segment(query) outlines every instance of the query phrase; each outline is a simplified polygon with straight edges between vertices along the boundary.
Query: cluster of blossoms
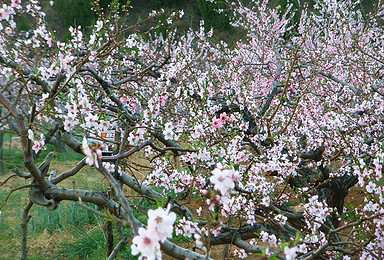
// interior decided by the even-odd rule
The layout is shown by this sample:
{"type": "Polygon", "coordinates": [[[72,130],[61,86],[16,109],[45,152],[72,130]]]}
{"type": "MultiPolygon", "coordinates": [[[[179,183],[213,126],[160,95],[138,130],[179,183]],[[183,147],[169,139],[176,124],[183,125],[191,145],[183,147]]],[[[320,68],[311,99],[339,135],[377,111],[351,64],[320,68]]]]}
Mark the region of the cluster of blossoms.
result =
{"type": "Polygon", "coordinates": [[[82,147],[83,151],[86,157],[86,163],[91,166],[93,166],[93,165],[97,168],[99,168],[99,161],[101,160],[102,156],[102,151],[104,148],[104,144],[100,143],[96,144],[88,144],[87,138],[85,137],[83,138],[82,147]]]}
{"type": "Polygon", "coordinates": [[[219,118],[214,118],[212,122],[212,127],[213,129],[217,129],[222,128],[225,123],[226,123],[229,118],[226,113],[227,112],[222,112],[224,113],[221,113],[219,118]]]}
{"type": "Polygon", "coordinates": [[[313,233],[317,233],[316,232],[321,226],[325,221],[327,216],[333,211],[325,205],[326,204],[318,200],[318,195],[317,195],[310,197],[308,203],[304,204],[304,210],[305,208],[304,215],[308,226],[312,227],[312,228],[313,233]]]}
{"type": "Polygon", "coordinates": [[[239,257],[241,259],[245,259],[249,256],[248,255],[244,249],[235,249],[233,253],[235,257],[236,256],[239,257]]]}
{"type": "Polygon", "coordinates": [[[212,173],[212,177],[211,175],[210,180],[214,185],[214,189],[220,192],[223,196],[227,196],[231,190],[235,188],[235,182],[240,180],[242,178],[241,177],[238,171],[237,171],[232,168],[227,169],[222,166],[223,165],[218,165],[218,166],[212,173]]]}
{"type": "Polygon", "coordinates": [[[45,146],[45,138],[43,134],[40,134],[40,138],[38,139],[35,138],[35,135],[32,129],[28,129],[28,137],[33,143],[32,148],[36,154],[45,146]]]}
{"type": "Polygon", "coordinates": [[[139,228],[138,235],[133,238],[133,243],[131,246],[133,255],[141,254],[139,259],[153,260],[157,259],[161,259],[160,242],[164,242],[168,238],[172,238],[173,229],[173,225],[176,219],[176,214],[162,208],[157,209],[148,211],[148,224],[147,229],[139,228]]]}
{"type": "Polygon", "coordinates": [[[200,233],[201,230],[200,229],[197,224],[197,223],[187,220],[186,220],[184,216],[182,219],[180,219],[176,229],[176,234],[179,235],[181,234],[187,237],[191,237],[195,235],[196,234],[200,233]]]}
{"type": "MultiPolygon", "coordinates": [[[[12,0],[11,3],[11,5],[9,6],[5,4],[2,5],[0,9],[0,21],[5,20],[9,20],[11,16],[12,16],[16,14],[14,9],[16,8],[19,9],[21,8],[21,0],[12,0]]],[[[2,27],[0,27],[1,30],[2,27]]],[[[0,25],[1,26],[1,23],[0,25]]]]}

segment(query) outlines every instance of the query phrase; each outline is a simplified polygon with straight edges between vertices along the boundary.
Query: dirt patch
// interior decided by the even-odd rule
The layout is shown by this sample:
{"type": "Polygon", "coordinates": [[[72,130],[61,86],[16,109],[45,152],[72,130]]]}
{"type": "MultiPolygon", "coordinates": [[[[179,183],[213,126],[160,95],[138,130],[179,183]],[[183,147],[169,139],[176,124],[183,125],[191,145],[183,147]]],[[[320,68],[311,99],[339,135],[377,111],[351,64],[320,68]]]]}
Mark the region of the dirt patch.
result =
{"type": "Polygon", "coordinates": [[[45,230],[40,234],[32,237],[28,244],[28,248],[31,255],[42,255],[46,257],[52,257],[53,260],[57,256],[57,252],[61,251],[61,245],[70,241],[75,241],[76,239],[70,234],[68,232],[64,233],[50,233],[45,230]]]}

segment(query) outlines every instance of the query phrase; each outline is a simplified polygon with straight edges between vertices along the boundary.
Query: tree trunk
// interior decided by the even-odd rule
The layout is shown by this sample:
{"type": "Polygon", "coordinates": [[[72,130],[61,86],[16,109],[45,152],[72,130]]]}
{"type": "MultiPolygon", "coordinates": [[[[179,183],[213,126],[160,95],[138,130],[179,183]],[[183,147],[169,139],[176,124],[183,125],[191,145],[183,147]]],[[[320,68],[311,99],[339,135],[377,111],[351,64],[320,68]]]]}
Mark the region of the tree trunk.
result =
{"type": "Polygon", "coordinates": [[[5,174],[5,170],[3,158],[3,144],[4,138],[3,140],[4,134],[3,132],[0,132],[0,174],[5,174]]]}
{"type": "Polygon", "coordinates": [[[28,251],[27,244],[27,239],[28,223],[31,217],[29,214],[29,211],[33,205],[33,202],[29,201],[25,208],[24,209],[23,214],[23,218],[21,226],[22,241],[21,245],[22,253],[21,259],[24,260],[28,259],[27,258],[28,251]]]}

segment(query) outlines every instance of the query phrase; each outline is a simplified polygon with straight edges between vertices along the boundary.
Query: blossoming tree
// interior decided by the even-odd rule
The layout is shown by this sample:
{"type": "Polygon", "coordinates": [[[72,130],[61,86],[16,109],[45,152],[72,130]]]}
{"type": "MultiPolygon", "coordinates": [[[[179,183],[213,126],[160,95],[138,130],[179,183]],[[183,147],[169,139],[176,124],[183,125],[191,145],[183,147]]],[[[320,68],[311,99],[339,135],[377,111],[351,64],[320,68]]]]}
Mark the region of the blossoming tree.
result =
{"type": "MultiPolygon", "coordinates": [[[[199,29],[180,36],[170,31],[164,38],[141,26],[151,19],[156,20],[158,13],[153,12],[144,20],[134,25],[127,25],[124,20],[130,9],[112,6],[108,17],[94,2],[99,18],[87,37],[80,28],[70,28],[71,40],[61,43],[47,26],[38,1],[31,0],[21,5],[20,0],[11,0],[0,7],[0,80],[1,128],[17,132],[23,145],[25,172],[14,170],[20,178],[32,179],[29,194],[30,201],[24,210],[22,254],[26,258],[26,235],[29,209],[35,204],[55,210],[61,201],[76,201],[86,209],[96,211],[83,204],[87,202],[100,206],[97,214],[113,221],[117,228],[131,228],[135,237],[129,242],[124,234],[108,258],[113,259],[127,242],[141,259],[160,259],[163,253],[179,259],[205,259],[210,257],[211,248],[217,245],[233,245],[231,252],[226,248],[224,258],[234,254],[241,258],[256,254],[286,259],[348,258],[357,255],[363,259],[379,259],[383,257],[384,221],[382,177],[383,151],[384,88],[383,84],[384,42],[383,29],[377,24],[384,11],[380,1],[376,13],[362,15],[351,1],[319,1],[310,12],[303,8],[299,24],[293,24],[290,9],[285,13],[269,9],[266,2],[253,1],[247,6],[228,0],[228,7],[234,10],[233,24],[246,30],[246,37],[230,49],[225,43],[215,44],[210,41],[212,31],[206,32],[202,21],[199,29]],[[43,165],[37,166],[34,157],[46,144],[60,139],[74,151],[85,156],[74,168],[55,174],[49,171],[50,157],[43,165]],[[107,180],[115,196],[108,196],[102,191],[82,190],[61,186],[63,180],[76,178],[78,171],[88,164],[107,180]],[[124,194],[123,187],[127,187],[146,199],[162,202],[163,207],[148,211],[148,223],[141,223],[134,215],[135,206],[124,194]],[[352,186],[362,187],[365,202],[356,206],[353,218],[346,218],[345,198],[352,186]],[[17,32],[14,18],[19,14],[28,15],[33,21],[34,29],[23,35],[17,32]],[[176,245],[168,240],[174,233],[193,238],[196,242],[196,251],[176,245]],[[131,168],[141,168],[131,157],[138,154],[147,161],[140,179],[131,168]],[[100,133],[114,130],[115,140],[107,140],[100,133]],[[196,209],[189,207],[194,199],[202,206],[196,209]],[[114,153],[103,153],[107,148],[114,153]]],[[[183,14],[179,12],[171,15],[166,22],[170,23],[183,14]]]]}

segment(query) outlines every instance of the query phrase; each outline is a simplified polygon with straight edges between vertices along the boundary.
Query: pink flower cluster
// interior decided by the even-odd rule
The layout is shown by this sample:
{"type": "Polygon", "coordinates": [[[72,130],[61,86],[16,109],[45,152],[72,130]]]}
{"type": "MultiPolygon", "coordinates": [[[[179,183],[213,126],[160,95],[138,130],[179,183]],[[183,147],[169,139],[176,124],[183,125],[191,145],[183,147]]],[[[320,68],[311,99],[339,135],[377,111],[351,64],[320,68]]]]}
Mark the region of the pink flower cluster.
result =
{"type": "Polygon", "coordinates": [[[240,176],[238,171],[237,171],[232,168],[229,169],[221,168],[223,166],[219,165],[219,167],[214,170],[213,170],[211,178],[210,176],[210,180],[214,185],[214,189],[220,191],[222,195],[228,195],[230,190],[234,188],[235,186],[235,181],[236,181],[240,180],[240,176]]]}
{"type": "Polygon", "coordinates": [[[40,151],[45,144],[45,138],[43,134],[40,135],[40,139],[36,139],[35,136],[35,135],[32,129],[29,129],[28,132],[28,137],[33,143],[32,150],[34,150],[36,154],[40,151]]]}
{"type": "Polygon", "coordinates": [[[16,14],[14,8],[20,8],[21,6],[21,1],[19,0],[12,0],[11,6],[7,6],[6,4],[3,4],[0,9],[0,21],[5,20],[9,20],[10,17],[16,14]]]}
{"type": "Polygon", "coordinates": [[[327,216],[330,214],[331,210],[332,209],[328,208],[326,204],[318,200],[318,195],[315,195],[308,199],[308,203],[304,204],[304,215],[308,226],[312,227],[313,232],[315,232],[320,228],[321,224],[325,221],[327,216]]]}
{"type": "Polygon", "coordinates": [[[162,208],[157,209],[148,211],[148,229],[140,228],[138,232],[138,235],[133,238],[133,243],[131,246],[133,255],[141,254],[140,259],[153,260],[157,259],[161,259],[160,242],[164,242],[168,238],[172,238],[173,229],[173,225],[176,219],[176,214],[162,208]]]}
{"type": "Polygon", "coordinates": [[[96,168],[99,168],[99,160],[101,159],[102,155],[102,150],[104,149],[104,145],[100,143],[98,144],[93,145],[89,145],[87,140],[85,136],[83,139],[82,145],[83,151],[87,158],[86,159],[86,163],[91,166],[95,165],[96,168]]]}
{"type": "Polygon", "coordinates": [[[212,122],[212,128],[214,129],[218,129],[222,127],[226,122],[229,118],[225,112],[221,113],[219,118],[214,118],[212,122]]]}

